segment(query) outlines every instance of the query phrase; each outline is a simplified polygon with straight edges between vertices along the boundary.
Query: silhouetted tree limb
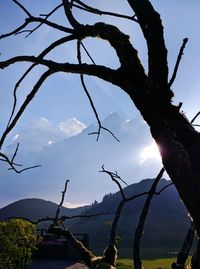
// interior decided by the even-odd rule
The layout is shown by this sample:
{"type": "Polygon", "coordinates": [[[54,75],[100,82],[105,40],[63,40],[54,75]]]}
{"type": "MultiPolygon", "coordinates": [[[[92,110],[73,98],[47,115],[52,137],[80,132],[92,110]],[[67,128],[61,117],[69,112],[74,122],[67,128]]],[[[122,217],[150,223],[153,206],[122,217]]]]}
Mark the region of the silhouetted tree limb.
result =
{"type": "Polygon", "coordinates": [[[57,208],[56,215],[55,213],[54,224],[52,225],[58,225],[58,221],[61,207],[62,207],[65,197],[66,192],[67,190],[67,186],[69,182],[69,180],[66,180],[64,188],[63,192],[62,190],[62,195],[60,203],[57,208]]]}
{"type": "Polygon", "coordinates": [[[81,25],[75,18],[72,13],[71,7],[70,6],[70,2],[67,0],[62,0],[62,2],[63,4],[66,17],[71,25],[74,29],[79,28],[81,25]]]}
{"type": "MultiPolygon", "coordinates": [[[[71,220],[77,218],[89,218],[96,217],[104,215],[110,215],[110,213],[108,212],[100,212],[102,213],[91,214],[87,215],[85,214],[69,216],[64,215],[58,218],[57,222],[59,225],[63,223],[63,222],[67,220],[71,220]]],[[[17,219],[15,218],[20,219],[18,218],[31,222],[31,223],[36,225],[42,222],[45,222],[50,221],[54,223],[55,221],[55,217],[47,217],[38,219],[35,221],[32,220],[28,218],[18,217],[12,216],[14,217],[10,217],[7,219],[17,219]]]]}
{"type": "MultiPolygon", "coordinates": [[[[137,227],[135,231],[134,241],[133,248],[133,254],[134,268],[137,269],[142,269],[142,262],[140,256],[140,243],[142,235],[144,228],[145,221],[148,214],[152,198],[156,192],[156,188],[158,183],[162,177],[165,170],[166,169],[162,168],[157,176],[154,181],[149,192],[143,207],[142,211],[140,215],[139,220],[137,227]]],[[[161,189],[164,191],[166,188],[161,189]]],[[[161,192],[162,191],[158,192],[161,193],[161,192]]]]}
{"type": "MultiPolygon", "coordinates": [[[[67,240],[71,242],[74,245],[81,255],[84,261],[90,268],[94,268],[95,269],[97,264],[105,264],[103,263],[109,264],[115,266],[115,262],[117,257],[117,249],[113,246],[108,245],[104,252],[102,257],[98,257],[96,256],[88,249],[77,239],[75,237],[68,229],[64,228],[65,229],[59,228],[59,224],[63,224],[63,221],[66,219],[65,216],[59,218],[60,208],[62,205],[64,201],[65,196],[67,189],[67,185],[69,181],[67,180],[65,184],[65,187],[62,193],[62,196],[60,204],[58,206],[55,218],[54,219],[53,224],[49,226],[48,232],[58,235],[61,235],[67,238],[67,240]]],[[[94,216],[98,216],[103,214],[101,213],[97,213],[99,214],[93,214],[93,217],[94,216]]],[[[82,215],[82,217],[91,217],[92,215],[85,215],[87,216],[82,215]]]]}
{"type": "Polygon", "coordinates": [[[114,173],[107,170],[106,171],[103,164],[102,169],[102,171],[99,171],[108,174],[111,178],[117,185],[120,191],[122,198],[122,199],[119,204],[115,213],[114,219],[112,223],[109,241],[109,246],[113,246],[117,243],[115,242],[116,238],[116,233],[117,227],[121,214],[123,208],[126,203],[142,196],[147,195],[147,198],[141,214],[140,220],[138,224],[138,228],[136,230],[136,234],[134,244],[136,251],[137,252],[134,252],[136,256],[136,260],[140,259],[139,253],[140,245],[140,241],[144,227],[144,225],[148,212],[148,211],[153,195],[158,195],[162,192],[167,188],[173,184],[173,183],[168,184],[160,190],[161,191],[156,192],[156,187],[163,174],[165,170],[166,169],[162,168],[154,181],[150,190],[148,191],[137,194],[132,195],[134,196],[126,197],[126,196],[122,187],[119,181],[121,181],[127,185],[125,181],[119,176],[117,172],[114,173]]]}
{"type": "Polygon", "coordinates": [[[175,80],[178,70],[180,63],[183,53],[183,52],[188,41],[188,38],[184,38],[183,41],[182,45],[179,52],[175,66],[172,76],[169,82],[169,86],[170,88],[175,80]]]}
{"type": "Polygon", "coordinates": [[[190,228],[189,228],[186,236],[182,246],[180,252],[178,253],[176,262],[172,263],[172,269],[185,269],[186,267],[185,263],[188,258],[189,254],[189,252],[191,248],[195,234],[195,229],[194,224],[191,220],[191,223],[190,228]]]}
{"type": "Polygon", "coordinates": [[[34,86],[32,90],[26,98],[24,102],[21,106],[19,110],[15,116],[12,121],[6,129],[2,135],[0,141],[0,150],[2,146],[6,137],[14,127],[21,116],[28,105],[34,97],[37,92],[40,88],[43,83],[50,75],[54,73],[53,71],[49,70],[48,70],[42,75],[34,86]]]}
{"type": "Polygon", "coordinates": [[[200,110],[194,117],[191,121],[191,124],[195,123],[194,122],[200,114],[200,110]]]}
{"type": "Polygon", "coordinates": [[[22,5],[19,1],[15,0],[12,0],[16,5],[20,7],[20,9],[21,9],[29,16],[27,17],[32,17],[32,16],[28,10],[23,6],[25,5],[22,5]]]}
{"type": "MultiPolygon", "coordinates": [[[[98,131],[96,132],[89,133],[89,135],[93,135],[93,134],[97,135],[97,136],[96,140],[98,141],[100,136],[101,130],[104,130],[110,133],[114,138],[115,139],[119,142],[119,140],[109,129],[102,126],[101,122],[99,118],[99,116],[96,109],[91,96],[87,88],[85,83],[83,74],[80,74],[80,78],[82,86],[87,97],[89,101],[91,107],[93,111],[98,124],[98,131]]],[[[81,50],[80,48],[81,42],[79,39],[77,42],[77,57],[79,65],[83,64],[82,63],[81,56],[81,50]]],[[[86,51],[90,58],[91,59],[90,55],[88,54],[87,49],[86,51]]],[[[94,64],[93,58],[92,61],[94,64]]]]}
{"type": "Polygon", "coordinates": [[[93,13],[93,14],[102,15],[114,16],[115,17],[122,18],[134,21],[135,22],[137,22],[137,19],[135,19],[135,15],[131,16],[121,14],[112,12],[104,11],[94,8],[86,4],[81,1],[77,0],[73,1],[80,5],[76,5],[74,2],[73,5],[74,7],[85,10],[85,11],[93,13]]]}
{"type": "Polygon", "coordinates": [[[16,158],[19,147],[19,143],[18,143],[12,157],[10,158],[4,153],[0,151],[0,161],[6,162],[9,166],[8,170],[12,170],[17,173],[19,174],[27,170],[28,170],[32,169],[37,168],[42,166],[40,165],[31,166],[20,169],[18,169],[18,167],[22,167],[24,165],[20,164],[19,164],[15,162],[15,158],[16,158]]]}
{"type": "Polygon", "coordinates": [[[92,75],[103,79],[107,78],[111,82],[117,79],[117,71],[100,65],[93,65],[85,64],[77,65],[79,64],[62,63],[58,63],[50,60],[42,59],[41,57],[29,56],[17,56],[6,61],[0,62],[0,69],[3,69],[9,66],[18,62],[29,62],[37,64],[40,64],[47,67],[51,70],[52,73],[59,72],[66,72],[78,74],[83,74],[92,75]]]}
{"type": "MultiPolygon", "coordinates": [[[[15,85],[13,92],[13,94],[14,100],[11,114],[8,122],[6,130],[10,125],[10,124],[15,112],[17,101],[17,91],[21,83],[37,64],[38,63],[35,63],[31,65],[20,78],[15,85]]],[[[61,45],[66,42],[68,42],[74,39],[75,38],[73,35],[69,35],[71,36],[63,37],[62,38],[57,40],[54,42],[44,50],[43,51],[42,53],[38,55],[38,58],[43,58],[50,52],[55,48],[60,45],[61,45]]]]}
{"type": "Polygon", "coordinates": [[[50,226],[48,230],[49,233],[52,233],[57,235],[61,235],[65,237],[79,252],[81,255],[83,260],[89,268],[94,268],[96,267],[92,267],[93,263],[93,260],[95,260],[98,258],[92,253],[93,252],[89,250],[78,240],[76,238],[70,231],[65,228],[65,229],[60,228],[56,226],[50,226]]]}

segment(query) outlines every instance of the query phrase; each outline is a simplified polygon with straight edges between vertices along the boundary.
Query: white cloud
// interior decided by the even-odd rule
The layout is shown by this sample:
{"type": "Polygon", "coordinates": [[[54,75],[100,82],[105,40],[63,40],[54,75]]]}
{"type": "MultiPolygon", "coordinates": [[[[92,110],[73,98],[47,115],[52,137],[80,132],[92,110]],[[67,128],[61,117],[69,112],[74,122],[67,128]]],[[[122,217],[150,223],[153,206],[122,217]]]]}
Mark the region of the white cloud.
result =
{"type": "Polygon", "coordinates": [[[59,125],[59,129],[65,133],[68,137],[71,136],[76,135],[82,132],[82,130],[86,128],[86,127],[83,123],[79,121],[75,118],[72,118],[64,122],[61,122],[59,125]]]}
{"type": "Polygon", "coordinates": [[[63,204],[64,207],[71,208],[75,208],[84,206],[89,205],[87,203],[83,203],[79,202],[81,203],[75,203],[67,202],[63,204]]]}
{"type": "Polygon", "coordinates": [[[47,118],[43,117],[42,117],[38,119],[33,121],[31,125],[32,128],[37,129],[49,129],[53,128],[52,124],[50,122],[47,118]]]}
{"type": "Polygon", "coordinates": [[[33,152],[41,151],[45,147],[62,141],[66,138],[79,134],[82,130],[86,128],[86,126],[75,118],[69,119],[58,124],[58,126],[54,125],[45,117],[42,117],[38,119],[31,122],[27,128],[19,130],[21,131],[13,137],[13,144],[7,148],[12,151],[15,146],[16,142],[20,143],[20,151],[24,152],[35,151],[33,152]]]}
{"type": "Polygon", "coordinates": [[[13,138],[12,140],[15,141],[19,139],[19,134],[16,134],[13,138]]]}

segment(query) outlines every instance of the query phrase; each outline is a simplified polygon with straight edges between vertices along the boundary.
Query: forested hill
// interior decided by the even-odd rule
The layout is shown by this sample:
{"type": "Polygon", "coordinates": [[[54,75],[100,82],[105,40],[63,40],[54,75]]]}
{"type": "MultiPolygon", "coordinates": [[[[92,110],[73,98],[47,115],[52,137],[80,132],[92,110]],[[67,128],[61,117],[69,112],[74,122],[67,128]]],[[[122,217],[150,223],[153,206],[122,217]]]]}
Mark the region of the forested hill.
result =
{"type": "MultiPolygon", "coordinates": [[[[160,194],[154,196],[146,223],[142,241],[142,249],[145,257],[154,257],[165,256],[172,252],[178,251],[183,241],[190,222],[185,208],[178,195],[174,186],[172,185],[160,194]]],[[[103,212],[109,212],[112,214],[86,219],[82,219],[70,228],[75,232],[82,232],[90,234],[90,246],[97,251],[102,251],[106,244],[108,239],[110,228],[116,207],[122,197],[119,191],[117,193],[105,195],[101,203],[95,202],[91,208],[85,211],[86,214],[93,214],[103,212]]],[[[145,200],[146,196],[143,196],[127,203],[123,210],[117,233],[121,237],[120,250],[120,255],[131,257],[134,233],[137,222],[145,200]]],[[[151,179],[146,179],[136,184],[132,184],[124,189],[125,193],[127,197],[149,190],[153,180],[151,179]]],[[[162,179],[156,191],[158,191],[168,184],[169,184],[169,181],[162,179]]]]}

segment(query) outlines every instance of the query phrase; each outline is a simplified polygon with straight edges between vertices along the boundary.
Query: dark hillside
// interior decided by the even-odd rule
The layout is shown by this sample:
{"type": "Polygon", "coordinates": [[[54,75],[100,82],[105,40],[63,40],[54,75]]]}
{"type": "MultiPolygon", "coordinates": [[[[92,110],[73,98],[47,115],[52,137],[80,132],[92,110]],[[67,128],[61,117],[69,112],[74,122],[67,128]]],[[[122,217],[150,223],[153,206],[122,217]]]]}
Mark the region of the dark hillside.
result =
{"type": "MultiPolygon", "coordinates": [[[[171,186],[160,194],[155,196],[153,199],[148,218],[146,224],[142,242],[144,257],[163,256],[171,252],[177,251],[183,240],[188,227],[189,227],[189,220],[187,216],[187,212],[176,191],[174,186],[171,186]]],[[[100,204],[96,203],[85,213],[92,214],[100,212],[109,212],[112,214],[98,217],[94,219],[82,219],[74,225],[72,226],[73,232],[87,232],[90,236],[90,247],[100,252],[105,246],[108,239],[110,227],[116,207],[122,197],[118,191],[118,193],[106,195],[100,204]]],[[[143,196],[126,204],[123,210],[118,229],[118,234],[122,240],[120,244],[120,252],[122,256],[132,256],[131,250],[133,242],[134,231],[146,196],[143,196]]],[[[131,196],[149,190],[152,183],[152,179],[146,179],[137,184],[133,184],[125,188],[125,192],[127,196],[131,196]]],[[[158,187],[158,190],[170,182],[162,179],[158,187]]]]}

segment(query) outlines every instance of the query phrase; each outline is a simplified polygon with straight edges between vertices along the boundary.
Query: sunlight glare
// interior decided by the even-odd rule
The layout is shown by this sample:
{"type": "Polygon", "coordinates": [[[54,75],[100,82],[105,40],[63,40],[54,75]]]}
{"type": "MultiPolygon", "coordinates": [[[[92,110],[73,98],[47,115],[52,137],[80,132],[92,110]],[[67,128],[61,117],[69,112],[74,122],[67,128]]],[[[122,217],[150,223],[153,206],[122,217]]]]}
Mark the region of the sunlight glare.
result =
{"type": "Polygon", "coordinates": [[[148,146],[144,147],[141,153],[140,154],[140,159],[139,164],[142,164],[146,162],[151,159],[153,159],[161,161],[161,159],[158,147],[154,141],[153,143],[152,143],[148,146]]]}

